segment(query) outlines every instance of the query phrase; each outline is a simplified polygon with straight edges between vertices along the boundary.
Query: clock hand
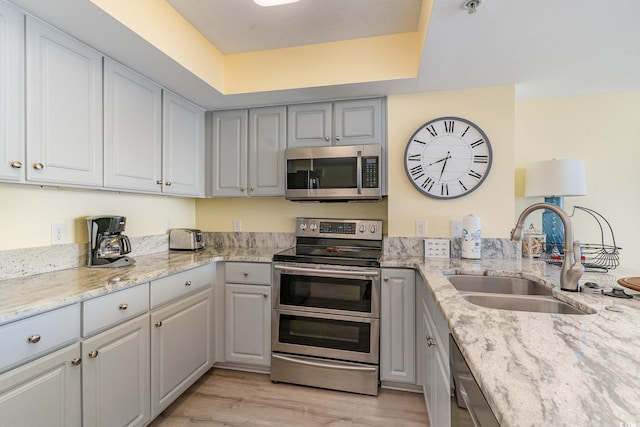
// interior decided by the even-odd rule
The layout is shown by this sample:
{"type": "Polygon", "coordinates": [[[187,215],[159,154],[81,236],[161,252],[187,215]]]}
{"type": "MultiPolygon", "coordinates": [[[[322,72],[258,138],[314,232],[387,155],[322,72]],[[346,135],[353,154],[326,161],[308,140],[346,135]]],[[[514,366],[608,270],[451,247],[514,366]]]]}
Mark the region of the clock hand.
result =
{"type": "Polygon", "coordinates": [[[444,159],[444,163],[441,170],[440,176],[438,182],[440,182],[443,175],[444,171],[445,170],[448,159],[451,158],[450,153],[449,151],[444,159]]]}
{"type": "Polygon", "coordinates": [[[443,158],[439,160],[433,162],[427,165],[425,165],[425,167],[429,167],[430,166],[447,160],[447,157],[446,157],[444,158],[443,158]]]}

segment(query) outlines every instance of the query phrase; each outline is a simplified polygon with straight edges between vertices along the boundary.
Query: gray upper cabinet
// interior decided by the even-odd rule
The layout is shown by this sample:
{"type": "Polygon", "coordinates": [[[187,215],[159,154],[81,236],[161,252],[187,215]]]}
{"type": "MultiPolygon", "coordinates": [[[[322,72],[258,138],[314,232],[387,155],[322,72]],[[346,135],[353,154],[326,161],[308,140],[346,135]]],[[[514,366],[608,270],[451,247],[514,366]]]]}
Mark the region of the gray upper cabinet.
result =
{"type": "Polygon", "coordinates": [[[341,145],[382,144],[384,140],[384,114],[382,98],[373,98],[323,103],[303,104],[289,106],[288,115],[288,147],[305,147],[341,145]]]}
{"type": "Polygon", "coordinates": [[[162,187],[159,182],[162,178],[161,164],[162,160],[162,88],[154,83],[112,60],[105,58],[104,65],[104,138],[105,150],[104,169],[104,187],[127,190],[138,190],[148,192],[160,192],[162,187]]]}
{"type": "Polygon", "coordinates": [[[220,111],[212,113],[210,118],[211,134],[211,187],[208,195],[215,197],[231,197],[284,196],[284,150],[286,146],[286,107],[278,106],[239,110],[220,111]]]}
{"type": "Polygon", "coordinates": [[[162,147],[162,192],[166,194],[200,197],[204,197],[205,193],[205,111],[198,106],[164,89],[163,94],[162,147]]]}
{"type": "Polygon", "coordinates": [[[0,0],[0,180],[23,181],[25,176],[24,169],[25,159],[24,140],[24,65],[23,26],[24,17],[21,12],[0,0]]]}
{"type": "Polygon", "coordinates": [[[94,50],[65,34],[27,15],[26,24],[26,107],[27,180],[36,182],[88,186],[103,186],[103,161],[102,118],[103,114],[102,83],[102,56],[94,50]]]}

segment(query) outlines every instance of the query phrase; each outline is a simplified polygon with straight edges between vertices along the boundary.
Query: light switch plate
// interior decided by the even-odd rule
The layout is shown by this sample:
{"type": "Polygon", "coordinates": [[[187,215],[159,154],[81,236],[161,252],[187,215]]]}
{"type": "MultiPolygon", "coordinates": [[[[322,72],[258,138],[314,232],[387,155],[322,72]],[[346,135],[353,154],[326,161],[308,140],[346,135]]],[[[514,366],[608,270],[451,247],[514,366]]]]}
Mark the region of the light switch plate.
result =
{"type": "Polygon", "coordinates": [[[424,239],[424,254],[425,258],[450,258],[450,239],[424,239]]]}
{"type": "Polygon", "coordinates": [[[460,220],[452,220],[451,223],[451,237],[454,238],[461,238],[462,236],[462,221],[460,220]]]}
{"type": "Polygon", "coordinates": [[[415,231],[416,237],[427,237],[427,221],[425,220],[416,220],[415,223],[415,231]]]}

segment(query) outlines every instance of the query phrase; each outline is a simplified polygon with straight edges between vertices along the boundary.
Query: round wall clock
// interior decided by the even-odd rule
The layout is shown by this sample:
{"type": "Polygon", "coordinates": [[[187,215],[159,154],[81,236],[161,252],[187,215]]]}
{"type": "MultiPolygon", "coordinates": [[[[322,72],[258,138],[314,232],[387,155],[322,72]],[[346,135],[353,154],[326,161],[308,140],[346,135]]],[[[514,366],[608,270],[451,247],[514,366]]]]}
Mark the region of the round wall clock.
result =
{"type": "Polygon", "coordinates": [[[407,176],[416,189],[427,196],[440,199],[451,199],[461,197],[470,193],[482,184],[489,172],[492,164],[492,151],[489,139],[479,127],[470,121],[459,117],[442,117],[430,121],[418,128],[409,140],[405,150],[405,168],[407,176]]]}

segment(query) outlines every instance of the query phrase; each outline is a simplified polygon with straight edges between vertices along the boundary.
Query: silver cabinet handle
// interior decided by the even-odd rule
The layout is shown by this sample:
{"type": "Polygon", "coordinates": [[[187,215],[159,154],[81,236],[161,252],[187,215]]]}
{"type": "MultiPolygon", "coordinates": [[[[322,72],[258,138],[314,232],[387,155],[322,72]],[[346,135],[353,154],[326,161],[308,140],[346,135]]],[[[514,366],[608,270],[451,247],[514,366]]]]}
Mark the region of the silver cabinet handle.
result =
{"type": "Polygon", "coordinates": [[[10,163],[10,165],[11,167],[17,169],[22,168],[23,164],[21,161],[14,161],[10,163]]]}
{"type": "Polygon", "coordinates": [[[385,281],[389,281],[389,277],[384,277],[383,280],[385,281]]]}
{"type": "Polygon", "coordinates": [[[27,340],[29,343],[34,344],[38,343],[41,339],[41,336],[37,334],[33,334],[35,335],[30,335],[27,340]]]}
{"type": "Polygon", "coordinates": [[[125,303],[118,305],[119,310],[127,310],[128,306],[129,305],[125,303]]]}
{"type": "Polygon", "coordinates": [[[71,360],[71,364],[74,366],[79,366],[81,363],[82,359],[80,358],[75,358],[71,360]]]}
{"type": "Polygon", "coordinates": [[[265,298],[269,297],[268,296],[268,294],[264,293],[263,296],[265,298]]]}
{"type": "Polygon", "coordinates": [[[165,183],[166,186],[171,186],[172,184],[172,182],[170,181],[168,181],[166,182],[165,183]]]}
{"type": "Polygon", "coordinates": [[[435,337],[431,336],[427,336],[426,339],[427,344],[430,348],[431,347],[436,345],[436,342],[435,337]]]}
{"type": "Polygon", "coordinates": [[[191,286],[192,282],[190,281],[186,281],[185,284],[185,286],[191,286]]]}
{"type": "Polygon", "coordinates": [[[155,323],[156,328],[157,327],[161,327],[163,324],[163,322],[161,321],[159,321],[155,323]]]}
{"type": "Polygon", "coordinates": [[[330,137],[328,136],[326,136],[325,139],[325,141],[330,141],[330,137]]]}
{"type": "Polygon", "coordinates": [[[250,191],[254,191],[255,189],[252,185],[250,188],[250,191]]]}
{"type": "Polygon", "coordinates": [[[97,357],[99,353],[98,350],[92,350],[94,351],[90,351],[88,354],[90,358],[95,358],[97,357]]]}
{"type": "Polygon", "coordinates": [[[37,162],[33,164],[33,168],[37,170],[43,170],[44,168],[44,164],[40,162],[37,162]]]}
{"type": "Polygon", "coordinates": [[[240,191],[243,192],[245,191],[245,188],[244,187],[240,187],[240,191]]]}
{"type": "Polygon", "coordinates": [[[243,274],[246,278],[249,274],[248,272],[243,272],[243,274]]]}
{"type": "Polygon", "coordinates": [[[340,136],[336,136],[335,140],[336,138],[336,141],[340,141],[341,139],[341,137],[340,136]]]}
{"type": "Polygon", "coordinates": [[[156,184],[161,185],[163,184],[163,181],[162,180],[158,180],[157,179],[156,184]]]}

